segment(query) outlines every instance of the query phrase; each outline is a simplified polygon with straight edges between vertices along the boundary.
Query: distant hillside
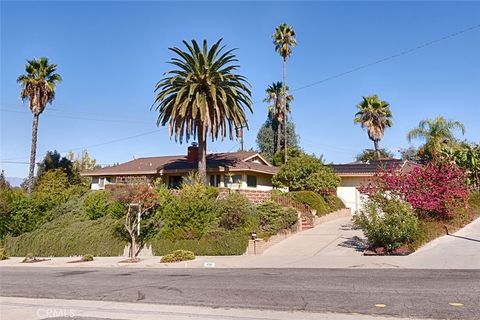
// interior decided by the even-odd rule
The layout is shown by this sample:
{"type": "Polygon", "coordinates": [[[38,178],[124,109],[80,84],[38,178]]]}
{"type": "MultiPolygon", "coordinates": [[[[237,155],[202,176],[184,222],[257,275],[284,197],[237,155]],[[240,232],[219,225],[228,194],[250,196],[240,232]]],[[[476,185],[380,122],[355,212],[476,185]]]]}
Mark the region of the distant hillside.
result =
{"type": "Polygon", "coordinates": [[[20,186],[24,179],[25,178],[13,177],[5,177],[5,179],[9,182],[12,187],[16,187],[20,186]]]}

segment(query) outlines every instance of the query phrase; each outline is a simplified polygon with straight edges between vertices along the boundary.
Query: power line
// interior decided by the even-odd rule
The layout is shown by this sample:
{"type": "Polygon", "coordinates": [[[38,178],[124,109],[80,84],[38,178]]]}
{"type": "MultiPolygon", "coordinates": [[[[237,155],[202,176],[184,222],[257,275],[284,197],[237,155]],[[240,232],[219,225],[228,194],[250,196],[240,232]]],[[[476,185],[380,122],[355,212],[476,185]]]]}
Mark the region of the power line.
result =
{"type": "Polygon", "coordinates": [[[29,164],[29,162],[17,161],[16,161],[0,160],[0,163],[16,164],[29,164]]]}
{"type": "MultiPolygon", "coordinates": [[[[144,121],[140,120],[112,119],[101,118],[83,117],[68,115],[48,114],[43,115],[49,117],[65,118],[78,120],[97,121],[105,122],[122,123],[131,123],[148,124],[152,124],[153,122],[144,121]]],[[[16,113],[25,114],[29,114],[29,112],[16,110],[8,109],[4,108],[0,108],[0,110],[4,111],[5,112],[16,113]]]]}
{"type": "MultiPolygon", "coordinates": [[[[298,91],[318,85],[341,77],[376,65],[399,57],[410,54],[417,51],[433,45],[446,40],[456,37],[465,33],[473,31],[480,28],[480,24],[469,27],[444,36],[424,43],[414,47],[410,48],[389,56],[380,59],[372,62],[361,65],[351,69],[322,79],[293,89],[292,92],[298,91]]],[[[262,103],[264,100],[258,100],[252,104],[262,103]]]]}
{"type": "Polygon", "coordinates": [[[383,58],[354,68],[349,70],[323,79],[300,87],[294,89],[292,92],[301,90],[332,80],[343,76],[378,64],[409,54],[445,40],[455,37],[460,35],[474,30],[480,28],[480,24],[470,27],[430,41],[429,41],[417,46],[383,58]]]}
{"type": "MultiPolygon", "coordinates": [[[[65,153],[71,151],[79,151],[87,149],[89,149],[101,146],[119,142],[129,140],[143,136],[144,136],[159,132],[159,130],[152,130],[154,131],[150,131],[131,136],[117,139],[100,143],[92,145],[75,148],[70,149],[65,151],[60,151],[60,153],[65,153]]],[[[25,157],[17,157],[13,158],[1,159],[0,162],[7,163],[7,161],[22,159],[28,159],[25,157]]]]}
{"type": "MultiPolygon", "coordinates": [[[[383,58],[366,64],[361,65],[351,69],[325,78],[303,86],[293,89],[292,92],[298,91],[324,83],[367,68],[414,52],[425,48],[435,44],[458,36],[465,33],[473,31],[480,28],[480,24],[478,24],[447,35],[424,43],[415,47],[407,49],[395,54],[383,58]]],[[[51,115],[50,113],[49,117],[67,118],[81,120],[112,122],[135,123],[151,123],[144,121],[121,120],[115,119],[110,119],[90,118],[65,115],[51,115]]],[[[155,130],[128,137],[118,139],[85,147],[70,149],[73,150],[81,150],[100,146],[127,140],[146,135],[159,131],[155,130]]],[[[25,159],[25,157],[19,157],[15,158],[3,159],[0,162],[6,163],[10,160],[21,159],[25,159]]],[[[8,112],[27,113],[20,111],[1,108],[1,110],[8,112]]],[[[263,100],[253,102],[252,104],[263,103],[263,100]]]]}

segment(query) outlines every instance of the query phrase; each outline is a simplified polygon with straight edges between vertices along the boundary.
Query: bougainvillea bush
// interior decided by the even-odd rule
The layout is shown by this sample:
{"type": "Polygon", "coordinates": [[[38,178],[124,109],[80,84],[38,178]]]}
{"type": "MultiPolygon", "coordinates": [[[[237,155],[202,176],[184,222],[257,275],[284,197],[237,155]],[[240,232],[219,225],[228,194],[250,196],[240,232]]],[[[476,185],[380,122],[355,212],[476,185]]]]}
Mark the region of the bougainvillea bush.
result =
{"type": "Polygon", "coordinates": [[[402,172],[393,168],[386,170],[379,171],[373,178],[372,182],[367,186],[360,188],[360,192],[365,195],[372,196],[378,193],[394,195],[399,197],[410,203],[417,214],[423,215],[427,215],[439,218],[451,218],[458,209],[464,209],[468,208],[468,203],[469,191],[463,171],[456,164],[450,163],[437,163],[431,162],[423,166],[415,167],[408,172],[402,172]]]}

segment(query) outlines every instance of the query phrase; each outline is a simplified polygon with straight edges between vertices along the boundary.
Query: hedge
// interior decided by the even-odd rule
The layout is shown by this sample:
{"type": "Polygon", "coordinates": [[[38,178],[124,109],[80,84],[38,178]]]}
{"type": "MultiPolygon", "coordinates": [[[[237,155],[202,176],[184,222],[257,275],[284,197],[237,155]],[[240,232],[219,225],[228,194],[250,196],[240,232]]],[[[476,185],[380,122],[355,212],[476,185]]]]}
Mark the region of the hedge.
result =
{"type": "Polygon", "coordinates": [[[195,255],[204,255],[208,256],[223,255],[241,255],[245,253],[248,243],[249,235],[242,231],[237,231],[233,232],[218,232],[214,234],[210,233],[198,240],[194,239],[190,240],[185,239],[177,240],[162,238],[158,236],[152,239],[149,243],[152,247],[153,254],[157,256],[162,256],[170,253],[176,250],[186,250],[194,252],[195,255]]]}
{"type": "Polygon", "coordinates": [[[80,256],[88,253],[95,256],[118,256],[123,254],[126,243],[115,236],[115,229],[119,222],[109,217],[105,217],[95,220],[90,220],[83,214],[68,213],[52,221],[45,224],[33,231],[16,237],[6,236],[4,245],[6,253],[11,256],[25,256],[29,253],[39,256],[80,256]]]}
{"type": "Polygon", "coordinates": [[[336,211],[345,207],[343,203],[337,196],[333,195],[329,195],[323,196],[318,193],[311,191],[295,191],[288,194],[295,200],[301,203],[305,204],[309,206],[317,211],[317,216],[322,216],[332,212],[336,211]]]}

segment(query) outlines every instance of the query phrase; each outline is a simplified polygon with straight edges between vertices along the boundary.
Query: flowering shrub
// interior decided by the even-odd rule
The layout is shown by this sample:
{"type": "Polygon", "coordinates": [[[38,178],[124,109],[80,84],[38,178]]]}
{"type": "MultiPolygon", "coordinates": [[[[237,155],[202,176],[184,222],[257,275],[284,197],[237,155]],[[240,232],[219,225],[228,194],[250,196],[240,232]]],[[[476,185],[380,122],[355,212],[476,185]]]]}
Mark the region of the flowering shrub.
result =
{"type": "Polygon", "coordinates": [[[372,196],[378,193],[389,194],[398,196],[410,203],[414,210],[418,213],[426,213],[438,217],[447,218],[451,217],[456,208],[464,208],[468,207],[468,200],[469,192],[463,171],[456,165],[452,163],[435,163],[431,162],[426,165],[421,167],[416,167],[408,172],[402,172],[393,168],[378,172],[374,177],[372,183],[359,189],[360,192],[369,196],[372,196]]]}

